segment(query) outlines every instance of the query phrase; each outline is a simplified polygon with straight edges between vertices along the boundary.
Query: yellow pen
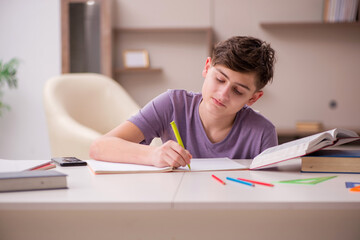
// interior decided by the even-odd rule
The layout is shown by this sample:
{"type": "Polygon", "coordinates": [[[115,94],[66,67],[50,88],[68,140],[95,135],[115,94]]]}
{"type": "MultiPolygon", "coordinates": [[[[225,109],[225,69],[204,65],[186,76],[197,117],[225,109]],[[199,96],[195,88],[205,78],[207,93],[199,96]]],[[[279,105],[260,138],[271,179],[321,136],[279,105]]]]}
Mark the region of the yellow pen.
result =
{"type": "MultiPolygon", "coordinates": [[[[169,124],[171,124],[172,128],[178,143],[180,145],[185,149],[185,147],[184,146],[178,130],[176,123],[173,121],[169,124]]],[[[190,171],[191,169],[190,164],[187,164],[187,165],[189,169],[190,171]]]]}

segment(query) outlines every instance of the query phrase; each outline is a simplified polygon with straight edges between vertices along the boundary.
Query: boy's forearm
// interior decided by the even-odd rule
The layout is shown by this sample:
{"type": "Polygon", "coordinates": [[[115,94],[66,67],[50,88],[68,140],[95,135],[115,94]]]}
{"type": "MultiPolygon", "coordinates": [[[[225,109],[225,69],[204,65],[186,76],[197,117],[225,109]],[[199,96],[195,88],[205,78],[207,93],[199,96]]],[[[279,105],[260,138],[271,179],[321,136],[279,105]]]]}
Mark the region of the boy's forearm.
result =
{"type": "Polygon", "coordinates": [[[100,137],[91,145],[90,150],[90,156],[92,159],[104,161],[114,162],[131,163],[147,165],[152,165],[150,156],[151,152],[154,147],[131,142],[125,140],[117,137],[100,137]]]}

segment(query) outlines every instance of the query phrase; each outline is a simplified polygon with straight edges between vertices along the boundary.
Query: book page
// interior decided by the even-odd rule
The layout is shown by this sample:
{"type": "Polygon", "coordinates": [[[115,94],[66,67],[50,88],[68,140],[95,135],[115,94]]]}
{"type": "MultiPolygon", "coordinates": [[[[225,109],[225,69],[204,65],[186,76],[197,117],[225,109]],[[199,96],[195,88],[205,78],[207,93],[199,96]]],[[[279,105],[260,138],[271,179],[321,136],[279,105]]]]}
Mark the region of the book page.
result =
{"type": "Polygon", "coordinates": [[[254,159],[251,165],[250,164],[250,169],[258,168],[279,162],[289,159],[299,157],[315,150],[329,145],[333,142],[331,134],[333,130],[328,131],[320,133],[309,136],[292,141],[276,146],[267,149],[257,156],[254,159]]]}
{"type": "Polygon", "coordinates": [[[359,137],[359,135],[355,132],[354,131],[345,129],[338,128],[333,130],[334,131],[333,136],[336,138],[344,138],[359,137]]]}
{"type": "Polygon", "coordinates": [[[90,169],[96,174],[105,173],[135,173],[144,172],[142,173],[149,172],[161,172],[172,171],[171,167],[158,168],[158,167],[143,165],[136,164],[120,163],[109,162],[92,160],[86,160],[90,169]]]}
{"type": "MultiPolygon", "coordinates": [[[[109,173],[137,173],[158,172],[181,171],[190,171],[187,166],[174,169],[171,167],[158,168],[153,166],[149,166],[136,164],[120,163],[108,162],[92,160],[87,160],[88,165],[91,170],[96,174],[109,173]]],[[[228,158],[192,158],[191,161],[191,171],[210,171],[229,170],[244,169],[248,169],[247,167],[232,160],[228,158]]]]}
{"type": "Polygon", "coordinates": [[[287,149],[299,149],[297,150],[303,149],[307,149],[312,141],[319,138],[320,135],[322,135],[322,133],[318,134],[317,134],[299,139],[292,141],[284,143],[280,145],[269,148],[264,151],[256,157],[254,158],[257,159],[261,158],[261,156],[269,154],[275,154],[280,151],[287,149]]]}
{"type": "Polygon", "coordinates": [[[339,129],[334,129],[334,133],[333,133],[337,140],[336,140],[334,145],[330,146],[333,147],[338,146],[346,143],[354,141],[358,139],[359,139],[359,135],[355,132],[351,130],[343,129],[337,128],[339,129]]]}
{"type": "Polygon", "coordinates": [[[354,141],[360,138],[356,137],[354,138],[342,138],[338,139],[334,145],[333,145],[329,147],[334,147],[345,144],[346,143],[354,141]]]}
{"type": "Polygon", "coordinates": [[[275,149],[269,149],[269,151],[265,153],[266,150],[262,153],[255,157],[253,161],[250,166],[250,169],[253,169],[267,166],[276,163],[286,160],[298,157],[306,154],[306,150],[308,145],[307,141],[296,145],[293,145],[286,147],[279,145],[279,148],[275,149]]]}
{"type": "MultiPolygon", "coordinates": [[[[234,170],[247,169],[249,168],[235,161],[228,158],[193,158],[190,163],[191,169],[192,172],[203,171],[213,171],[230,170],[234,170]]],[[[191,171],[186,167],[181,167],[174,170],[175,171],[191,171]]],[[[250,158],[249,161],[251,161],[250,158]]]]}

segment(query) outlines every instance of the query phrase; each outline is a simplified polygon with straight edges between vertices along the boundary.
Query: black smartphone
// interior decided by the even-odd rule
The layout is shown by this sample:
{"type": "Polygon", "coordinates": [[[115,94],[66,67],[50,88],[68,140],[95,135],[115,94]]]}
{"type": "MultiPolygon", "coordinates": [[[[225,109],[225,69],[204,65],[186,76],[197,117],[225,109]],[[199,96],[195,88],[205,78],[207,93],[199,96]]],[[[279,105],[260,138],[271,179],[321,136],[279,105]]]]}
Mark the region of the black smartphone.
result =
{"type": "Polygon", "coordinates": [[[51,158],[52,161],[60,165],[61,166],[65,166],[63,167],[70,166],[83,166],[87,165],[87,162],[81,160],[75,157],[58,157],[56,158],[51,158]]]}

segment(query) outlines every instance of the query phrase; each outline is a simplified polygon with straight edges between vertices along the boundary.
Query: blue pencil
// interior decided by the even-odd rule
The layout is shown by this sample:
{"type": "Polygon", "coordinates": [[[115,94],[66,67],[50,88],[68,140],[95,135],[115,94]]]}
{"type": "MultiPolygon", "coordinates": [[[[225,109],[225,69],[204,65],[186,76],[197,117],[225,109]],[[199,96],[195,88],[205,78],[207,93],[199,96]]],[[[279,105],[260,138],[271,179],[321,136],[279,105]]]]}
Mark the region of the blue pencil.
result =
{"type": "Polygon", "coordinates": [[[254,184],[252,183],[240,180],[228,177],[225,178],[228,180],[229,180],[240,183],[250,186],[254,186],[254,184]]]}

